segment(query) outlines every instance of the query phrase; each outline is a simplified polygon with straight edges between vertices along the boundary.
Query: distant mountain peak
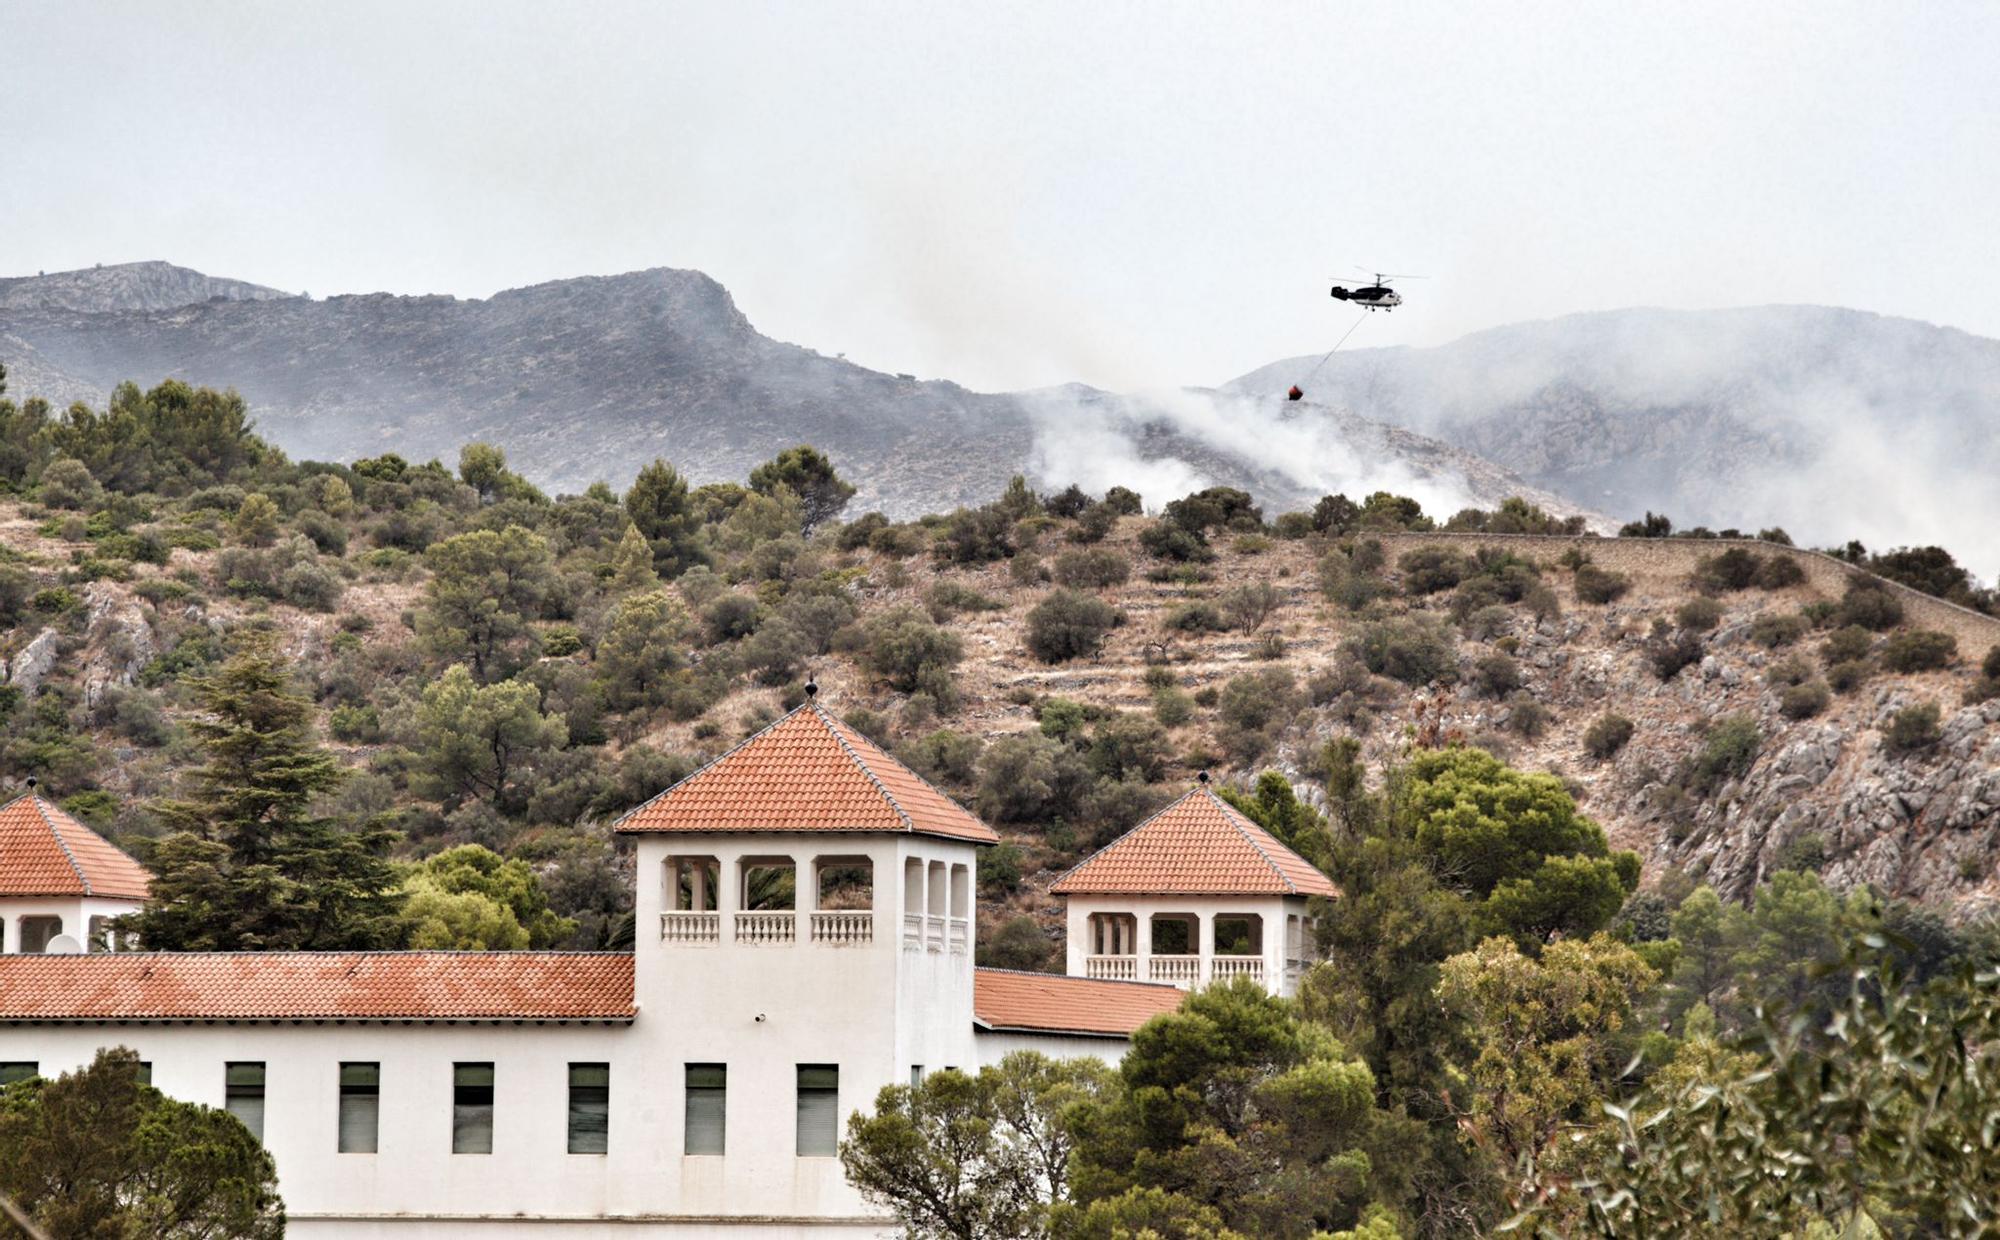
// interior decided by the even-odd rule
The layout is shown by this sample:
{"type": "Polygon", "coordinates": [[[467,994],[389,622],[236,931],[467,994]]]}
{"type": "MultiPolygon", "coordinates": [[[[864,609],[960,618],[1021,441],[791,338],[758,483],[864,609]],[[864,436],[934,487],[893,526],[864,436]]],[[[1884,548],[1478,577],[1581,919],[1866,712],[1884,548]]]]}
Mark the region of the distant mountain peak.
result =
{"type": "Polygon", "coordinates": [[[0,277],[0,309],[52,309],[83,313],[166,310],[216,299],[234,301],[284,299],[294,294],[242,281],[215,277],[159,260],[146,260],[28,276],[0,277]]]}

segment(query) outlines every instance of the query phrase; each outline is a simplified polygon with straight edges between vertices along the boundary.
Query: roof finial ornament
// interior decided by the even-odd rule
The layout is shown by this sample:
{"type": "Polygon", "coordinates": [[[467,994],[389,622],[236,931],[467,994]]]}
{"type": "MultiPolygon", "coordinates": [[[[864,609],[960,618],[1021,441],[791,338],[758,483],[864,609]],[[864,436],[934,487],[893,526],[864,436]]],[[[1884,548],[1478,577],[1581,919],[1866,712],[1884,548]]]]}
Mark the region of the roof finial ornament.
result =
{"type": "Polygon", "coordinates": [[[26,788],[32,793],[34,789],[38,786],[38,779],[33,775],[26,777],[25,784],[26,788]]]}
{"type": "Polygon", "coordinates": [[[813,677],[809,676],[804,686],[804,692],[806,697],[809,701],[815,698],[819,690],[816,681],[813,677]]]}
{"type": "Polygon", "coordinates": [[[1210,778],[1206,769],[1201,769],[1197,775],[1197,780],[1198,784],[1205,786],[1209,784],[1210,778]]]}

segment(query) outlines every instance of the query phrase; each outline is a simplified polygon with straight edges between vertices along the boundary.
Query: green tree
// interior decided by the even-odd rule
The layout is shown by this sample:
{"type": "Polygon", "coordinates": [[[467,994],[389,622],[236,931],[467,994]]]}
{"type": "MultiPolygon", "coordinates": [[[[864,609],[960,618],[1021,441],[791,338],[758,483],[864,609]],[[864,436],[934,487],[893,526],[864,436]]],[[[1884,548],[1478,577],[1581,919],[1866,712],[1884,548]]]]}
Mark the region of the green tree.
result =
{"type": "Polygon", "coordinates": [[[1633,852],[1612,853],[1601,827],[1577,813],[1573,799],[1554,776],[1514,771],[1480,749],[1454,748],[1417,754],[1408,764],[1399,812],[1447,885],[1480,902],[1489,925],[1530,945],[1555,934],[1584,937],[1607,925],[1639,880],[1639,859],[1633,852]]]}
{"type": "Polygon", "coordinates": [[[666,580],[676,579],[685,569],[707,561],[701,543],[702,519],[690,500],[688,484],[673,466],[658,458],[640,471],[624,500],[628,516],[652,547],[656,571],[666,580]]]}
{"type": "Polygon", "coordinates": [[[273,1160],[249,1131],[228,1112],[171,1099],[140,1081],[140,1060],[131,1049],[100,1049],[90,1067],[52,1079],[31,1078],[0,1090],[0,1189],[57,1240],[126,1236],[181,1240],[229,1237],[239,1240],[277,1240],[286,1225],[273,1160]]]}
{"type": "Polygon", "coordinates": [[[148,859],[155,876],[146,906],[122,922],[153,950],[316,950],[380,948],[397,942],[394,915],[400,902],[396,872],[385,855],[396,836],[374,824],[356,830],[310,814],[312,802],[341,782],[341,772],[310,734],[308,703],[289,686],[283,666],[267,639],[251,643],[212,675],[190,681],[203,715],[189,723],[207,759],[186,777],[186,797],[155,802],[153,812],[176,831],[152,845],[148,859]]]}
{"type": "Polygon", "coordinates": [[[1299,1018],[1296,1006],[1241,978],[1193,993],[1178,1012],[1153,1018],[1137,1032],[1119,1071],[1119,1088],[1076,1111],[1075,1194],[1080,1206],[1118,1197],[1133,1189],[1155,1189],[1218,1213],[1226,1226],[1256,1237],[1307,1239],[1315,1230],[1354,1224],[1366,1206],[1379,1200],[1398,1205],[1404,1189],[1401,1159],[1393,1154],[1407,1137],[1404,1125],[1376,1110],[1373,1074],[1322,1028],[1299,1018]]]}
{"type": "Polygon", "coordinates": [[[472,950],[550,948],[571,938],[578,924],[553,912],[536,873],[524,860],[504,858],[483,846],[468,844],[441,852],[412,867],[404,882],[410,897],[401,914],[413,948],[472,950]]]}
{"type": "Polygon", "coordinates": [[[828,457],[808,444],[783,450],[776,458],[753,469],[748,479],[751,490],[772,496],[781,488],[788,489],[801,505],[800,531],[808,536],[823,523],[836,517],[845,507],[855,492],[855,487],[839,477],[828,457]]]}
{"type": "Polygon", "coordinates": [[[281,513],[274,501],[261,493],[253,492],[244,498],[232,522],[232,532],[237,541],[249,546],[261,547],[268,546],[275,540],[281,521],[281,513]]]}
{"type": "Polygon", "coordinates": [[[1331,862],[1333,845],[1324,816],[1298,797],[1290,781],[1278,771],[1268,770],[1260,774],[1252,790],[1246,793],[1223,785],[1216,789],[1222,798],[1288,846],[1324,870],[1331,862]]]}
{"type": "Polygon", "coordinates": [[[957,1240],[1019,1240],[1046,1235],[1050,1207],[1066,1198],[1073,1140],[1064,1116],[1070,1108],[1093,1101],[1106,1087],[1110,1073],[1093,1059],[1053,1061],[1033,1052],[1016,1052],[972,1076],[950,1069],[929,1075],[917,1086],[889,1085],[878,1094],[874,1113],[851,1115],[839,1156],[849,1179],[868,1199],[895,1211],[909,1237],[957,1240]]]}
{"type": "Polygon", "coordinates": [[[501,530],[475,530],[437,542],[425,553],[432,575],[426,591],[426,603],[417,618],[417,632],[433,653],[448,660],[468,660],[475,676],[484,683],[501,678],[518,664],[533,635],[529,621],[539,616],[557,581],[549,544],[539,535],[516,524],[501,530]]]}
{"type": "Polygon", "coordinates": [[[1463,1016],[1470,1032],[1470,1056],[1456,1068],[1453,1095],[1466,1138],[1529,1183],[1566,1126],[1596,1119],[1595,1104],[1620,1073],[1635,1044],[1630,1027],[1636,1002],[1658,977],[1632,949],[1601,933],[1587,940],[1570,939],[1550,944],[1538,959],[1523,955],[1510,938],[1488,938],[1476,950],[1451,957],[1442,967],[1438,990],[1440,1000],[1463,1016]]]}
{"type": "Polygon", "coordinates": [[[689,621],[683,607],[662,589],[628,595],[617,604],[597,648],[597,663],[604,682],[605,700],[614,709],[627,709],[655,703],[671,681],[671,675],[685,664],[684,653],[689,621]]]}
{"type": "Polygon", "coordinates": [[[660,590],[662,583],[654,567],[651,548],[636,526],[628,522],[623,536],[613,551],[611,562],[612,573],[609,585],[610,592],[619,596],[660,590]]]}
{"type": "Polygon", "coordinates": [[[540,689],[521,679],[479,686],[465,666],[456,664],[424,689],[412,717],[410,747],[413,792],[454,805],[472,798],[485,801],[505,813],[523,809],[529,790],[526,783],[539,762],[568,742],[567,726],[563,717],[543,713],[540,689]]]}

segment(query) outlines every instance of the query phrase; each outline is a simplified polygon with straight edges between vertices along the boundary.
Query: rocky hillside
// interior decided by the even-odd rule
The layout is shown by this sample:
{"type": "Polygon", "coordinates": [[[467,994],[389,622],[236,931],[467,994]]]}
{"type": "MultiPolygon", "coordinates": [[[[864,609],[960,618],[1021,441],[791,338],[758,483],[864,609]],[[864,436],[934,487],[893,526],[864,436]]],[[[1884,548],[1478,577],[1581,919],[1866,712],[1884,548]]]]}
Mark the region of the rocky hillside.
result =
{"type": "MultiPolygon", "coordinates": [[[[1160,562],[1139,541],[1148,519],[1124,517],[1101,542],[1077,545],[1068,519],[1038,518],[1038,547],[982,566],[907,554],[945,526],[856,540],[829,530],[783,576],[731,586],[702,571],[675,587],[699,695],[616,716],[591,689],[618,621],[585,583],[609,581],[608,546],[575,545],[561,560],[579,592],[544,629],[544,656],[521,674],[569,727],[566,747],[530,761],[538,789],[498,817],[475,799],[448,813],[411,776],[412,713],[436,666],[419,636],[430,597],[426,561],[362,546],[314,558],[302,539],[275,548],[332,575],[305,609],[241,579],[257,555],[237,546],[204,549],[192,530],[229,528],[201,509],[160,523],[176,546],[165,560],[38,593],[1,649],[14,698],[6,743],[11,766],[61,761],[49,720],[73,711],[87,755],[52,781],[107,827],[145,832],[144,799],[161,793],[188,758],[177,729],[189,706],[179,677],[198,671],[225,633],[267,626],[322,701],[321,723],[356,771],[346,810],[403,813],[416,850],[468,838],[549,858],[574,837],[599,842],[605,816],[768,721],[811,669],[827,702],[1000,824],[1019,850],[1024,886],[988,895],[1050,921],[1055,906],[1040,893],[1055,874],[1207,768],[1236,784],[1276,766],[1311,800],[1320,748],[1350,735],[1378,774],[1418,743],[1461,739],[1562,778],[1620,846],[1641,850],[1653,879],[1677,869],[1740,896],[1771,870],[1802,867],[1970,914],[2000,897],[2000,668],[1979,668],[2000,622],[1875,584],[1836,562],[1779,547],[1737,548],[1763,583],[1732,588],[1713,543],[1358,531],[1342,538],[1219,537],[1211,564],[1160,562]],[[948,676],[954,703],[895,689],[873,625],[913,613],[941,621],[963,653],[948,676]],[[1096,652],[1052,663],[1035,649],[1035,613],[1057,593],[1051,572],[1117,610],[1096,652]],[[798,650],[769,687],[760,629],[805,622],[829,582],[844,600],[817,654],[798,650]]],[[[81,521],[11,503],[0,507],[5,560],[47,582],[101,561],[105,546],[81,521]]]]}
{"type": "MultiPolygon", "coordinates": [[[[2000,443],[1990,431],[2000,417],[2000,343],[1948,328],[1849,310],[1806,306],[1769,306],[1711,311],[1619,310],[1495,328],[1434,349],[1360,349],[1339,354],[1311,381],[1312,396],[1475,452],[1576,503],[1633,515],[1642,510],[1670,513],[1680,524],[1755,529],[1777,526],[1822,546],[1859,538],[1872,547],[1961,542],[1975,571],[1989,578],[2000,571],[2000,541],[1973,547],[1968,533],[2000,525],[2000,443]]],[[[1312,369],[1317,356],[1280,361],[1233,381],[1230,390],[1275,394],[1312,369]]]]}
{"type": "Polygon", "coordinates": [[[697,272],[666,269],[548,283],[479,300],[384,295],[267,299],[270,291],[151,263],[0,283],[0,354],[14,395],[100,402],[117,382],[171,376],[242,391],[266,434],[295,456],[347,460],[391,450],[417,461],[480,439],[503,446],[536,484],[575,492],[600,479],[622,487],[648,459],[666,457],[698,482],[741,478],[752,465],[795,443],[810,442],[832,453],[861,489],[858,503],[902,517],[983,501],[1021,471],[1047,486],[1132,484],[1173,495],[1218,483],[1246,488],[1275,510],[1337,491],[1399,490],[1444,511],[1527,493],[1563,515],[1584,508],[1536,490],[1500,467],[1432,440],[1327,407],[1190,392],[1126,398],[1080,389],[1018,394],[977,394],[955,384],[880,373],[758,334],[720,284],[697,272]],[[1289,444],[1281,455],[1262,450],[1275,439],[1289,444]]]}

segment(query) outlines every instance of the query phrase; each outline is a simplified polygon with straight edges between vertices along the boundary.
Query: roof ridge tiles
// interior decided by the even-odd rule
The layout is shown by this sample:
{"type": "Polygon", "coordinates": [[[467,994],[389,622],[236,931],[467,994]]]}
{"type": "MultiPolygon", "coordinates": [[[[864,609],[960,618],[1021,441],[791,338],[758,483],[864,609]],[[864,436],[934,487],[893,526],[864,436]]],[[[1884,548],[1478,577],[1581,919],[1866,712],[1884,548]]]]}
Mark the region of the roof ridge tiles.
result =
{"type": "Polygon", "coordinates": [[[1291,894],[1299,894],[1298,886],[1263,846],[1251,830],[1246,829],[1246,825],[1256,826],[1247,816],[1218,796],[1209,785],[1203,784],[1200,788],[1224,815],[1225,819],[1238,831],[1291,894]]]}
{"type": "Polygon", "coordinates": [[[28,793],[28,798],[46,826],[65,859],[83,886],[83,894],[87,896],[94,895],[90,879],[76,857],[58,824],[49,816],[47,802],[36,793],[28,793]]]}
{"type": "Polygon", "coordinates": [[[916,827],[912,817],[889,789],[842,733],[842,728],[817,702],[816,697],[809,697],[804,708],[810,708],[832,736],[835,742],[883,797],[901,820],[905,830],[915,833],[916,827]]]}

